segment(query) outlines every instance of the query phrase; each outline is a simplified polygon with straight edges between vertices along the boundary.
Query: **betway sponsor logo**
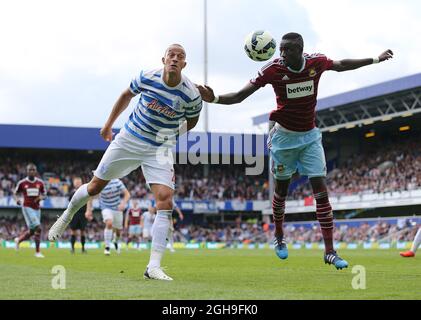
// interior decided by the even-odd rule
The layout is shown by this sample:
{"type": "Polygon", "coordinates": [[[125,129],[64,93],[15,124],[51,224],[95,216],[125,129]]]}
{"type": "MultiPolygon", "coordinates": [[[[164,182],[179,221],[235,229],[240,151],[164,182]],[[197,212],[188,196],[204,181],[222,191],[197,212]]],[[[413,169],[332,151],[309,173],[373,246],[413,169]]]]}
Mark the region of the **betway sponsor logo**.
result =
{"type": "Polygon", "coordinates": [[[26,190],[27,196],[31,197],[35,197],[39,196],[39,189],[37,188],[27,188],[26,190]]]}
{"type": "Polygon", "coordinates": [[[286,86],[287,94],[287,98],[290,99],[299,98],[309,96],[314,94],[314,82],[312,79],[311,81],[301,82],[300,83],[288,84],[286,86]]]}

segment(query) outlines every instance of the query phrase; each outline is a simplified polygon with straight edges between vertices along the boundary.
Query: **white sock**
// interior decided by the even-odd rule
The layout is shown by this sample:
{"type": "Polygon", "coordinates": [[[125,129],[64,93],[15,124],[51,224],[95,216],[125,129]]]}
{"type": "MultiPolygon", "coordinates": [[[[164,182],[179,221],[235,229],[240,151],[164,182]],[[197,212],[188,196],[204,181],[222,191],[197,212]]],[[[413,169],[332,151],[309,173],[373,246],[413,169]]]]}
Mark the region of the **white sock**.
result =
{"type": "Polygon", "coordinates": [[[69,203],[67,208],[63,214],[63,218],[67,221],[71,221],[71,220],[76,212],[87,203],[90,196],[89,195],[87,189],[87,185],[89,184],[84,184],[80,187],[79,187],[73,196],[69,203]]]}
{"type": "Polygon", "coordinates": [[[151,254],[149,263],[148,268],[160,267],[160,263],[164,252],[166,248],[168,231],[169,231],[171,215],[173,210],[158,210],[153,224],[151,234],[152,232],[151,254]]]}
{"type": "Polygon", "coordinates": [[[151,249],[150,260],[148,265],[147,268],[159,268],[160,266],[161,261],[163,254],[163,252],[154,250],[155,249],[151,249]]]}
{"type": "Polygon", "coordinates": [[[112,240],[113,234],[113,230],[111,229],[104,229],[104,239],[105,247],[106,247],[110,248],[110,244],[112,240]]]}
{"type": "Polygon", "coordinates": [[[173,249],[174,240],[173,237],[173,232],[170,230],[169,229],[168,236],[169,248],[172,249],[173,249]]]}
{"type": "Polygon", "coordinates": [[[421,227],[420,227],[417,232],[412,245],[411,250],[414,254],[416,252],[421,243],[421,227]]]}

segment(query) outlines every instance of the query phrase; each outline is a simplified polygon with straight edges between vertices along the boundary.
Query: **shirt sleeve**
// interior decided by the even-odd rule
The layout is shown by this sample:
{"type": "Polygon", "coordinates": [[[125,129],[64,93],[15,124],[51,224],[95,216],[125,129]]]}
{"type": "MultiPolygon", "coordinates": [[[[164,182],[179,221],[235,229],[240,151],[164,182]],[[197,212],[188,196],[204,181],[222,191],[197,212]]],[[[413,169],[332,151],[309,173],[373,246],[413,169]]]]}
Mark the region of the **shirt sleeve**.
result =
{"type": "Polygon", "coordinates": [[[262,69],[258,71],[258,75],[254,78],[250,80],[250,83],[259,87],[263,87],[267,84],[271,83],[274,73],[272,68],[271,67],[273,64],[273,62],[269,62],[271,63],[265,65],[262,69]]]}
{"type": "Polygon", "coordinates": [[[21,186],[21,182],[19,181],[15,189],[14,193],[16,194],[22,192],[21,186]]]}
{"type": "Polygon", "coordinates": [[[131,83],[129,88],[131,92],[135,95],[140,94],[140,93],[143,89],[142,81],[143,75],[143,69],[139,74],[139,75],[132,79],[131,83]]]}
{"type": "Polygon", "coordinates": [[[329,58],[324,55],[320,55],[320,59],[322,72],[328,70],[330,70],[333,64],[333,60],[329,58]]]}
{"type": "Polygon", "coordinates": [[[201,111],[203,103],[202,104],[202,99],[200,95],[199,95],[186,107],[185,114],[186,118],[194,118],[198,117],[201,111]]]}

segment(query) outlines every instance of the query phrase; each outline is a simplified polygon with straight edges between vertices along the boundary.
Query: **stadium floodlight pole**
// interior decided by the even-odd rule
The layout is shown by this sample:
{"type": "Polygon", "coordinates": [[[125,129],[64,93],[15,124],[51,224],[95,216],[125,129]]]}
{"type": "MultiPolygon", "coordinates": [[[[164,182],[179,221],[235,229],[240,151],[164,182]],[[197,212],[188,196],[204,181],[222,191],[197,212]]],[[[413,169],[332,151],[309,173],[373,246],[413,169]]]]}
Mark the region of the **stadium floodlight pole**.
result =
{"type": "MultiPolygon", "coordinates": [[[[207,32],[207,0],[204,0],[204,84],[207,85],[208,83],[208,59],[207,32]]],[[[206,134],[209,130],[208,123],[208,103],[204,101],[203,100],[204,122],[204,130],[206,134]]],[[[209,164],[205,164],[203,167],[203,173],[205,177],[207,177],[209,173],[209,164]]]]}
{"type": "MultiPolygon", "coordinates": [[[[204,0],[204,84],[207,85],[208,83],[208,61],[207,34],[207,0],[204,0]]],[[[208,133],[208,104],[204,101],[203,100],[204,122],[204,131],[208,133]]]]}

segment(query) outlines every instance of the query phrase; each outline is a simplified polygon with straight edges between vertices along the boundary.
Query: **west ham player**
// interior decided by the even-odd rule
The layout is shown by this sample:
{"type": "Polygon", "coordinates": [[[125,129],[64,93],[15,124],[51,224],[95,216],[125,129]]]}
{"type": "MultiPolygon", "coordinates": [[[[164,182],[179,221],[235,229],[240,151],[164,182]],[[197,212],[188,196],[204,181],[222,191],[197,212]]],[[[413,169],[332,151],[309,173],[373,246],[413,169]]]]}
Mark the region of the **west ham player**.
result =
{"type": "Polygon", "coordinates": [[[412,246],[410,250],[404,252],[400,252],[400,255],[403,257],[415,257],[416,252],[421,243],[421,227],[420,227],[417,232],[413,241],[413,242],[412,246]]]}
{"type": "MultiPolygon", "coordinates": [[[[99,197],[102,216],[105,224],[104,235],[104,239],[105,247],[104,254],[108,256],[110,255],[110,247],[112,241],[118,254],[120,250],[119,240],[121,232],[123,228],[123,213],[127,205],[130,198],[130,194],[121,180],[117,179],[112,179],[104,188],[100,193],[99,197]],[[120,198],[123,194],[123,199],[120,198]]],[[[91,201],[89,201],[88,207],[92,208],[91,201]]]]}
{"type": "Polygon", "coordinates": [[[281,259],[286,259],[288,255],[287,247],[283,234],[283,224],[286,198],[291,177],[298,168],[300,174],[309,176],[317,206],[317,218],[320,224],[325,244],[325,252],[324,259],[325,263],[332,264],[338,269],[346,268],[349,264],[334,251],[332,236],[333,232],[333,216],[328,197],[326,182],[326,170],[325,157],[321,139],[321,132],[315,125],[315,111],[319,79],[324,71],[331,70],[340,72],[355,69],[372,64],[378,63],[392,58],[393,54],[391,50],[387,50],[375,58],[357,59],[349,59],[334,61],[321,54],[307,54],[303,53],[304,42],[302,36],[296,33],[288,33],[283,36],[280,45],[280,57],[272,61],[260,70],[257,77],[253,79],[240,91],[219,96],[215,95],[210,87],[198,86],[202,99],[208,102],[223,104],[232,104],[239,103],[259,89],[267,84],[272,85],[276,96],[277,108],[271,112],[269,119],[277,123],[269,134],[268,143],[271,159],[271,167],[275,183],[275,190],[272,202],[273,214],[276,229],[274,243],[277,256],[281,259]]]}
{"type": "MultiPolygon", "coordinates": [[[[86,206],[81,207],[73,217],[70,223],[71,235],[71,253],[74,254],[75,252],[75,246],[77,234],[79,229],[80,235],[80,240],[82,248],[82,253],[86,253],[85,246],[85,229],[87,225],[87,217],[92,218],[92,213],[91,209],[86,206]]],[[[72,182],[73,184],[73,189],[69,196],[69,200],[71,199],[76,191],[82,184],[82,179],[79,177],[74,177],[72,182]]]]}
{"type": "Polygon", "coordinates": [[[153,223],[154,223],[157,211],[155,207],[150,206],[147,211],[144,212],[141,217],[142,234],[143,240],[144,241],[148,243],[151,240],[153,223]]]}
{"type": "Polygon", "coordinates": [[[172,199],[174,191],[174,178],[173,159],[171,150],[180,134],[190,130],[196,126],[202,106],[202,101],[199,91],[195,86],[182,72],[186,64],[186,53],[183,47],[177,43],[168,47],[162,60],[163,68],[152,70],[144,70],[139,73],[117,100],[105,125],[101,130],[102,137],[107,141],[111,141],[113,135],[112,126],[117,118],[127,107],[133,97],[140,94],[140,100],[128,120],[106,151],[91,181],[79,188],[70,202],[68,207],[49,231],[49,239],[54,240],[60,237],[76,211],[87,202],[89,197],[99,194],[110,180],[123,177],[140,166],[147,182],[150,186],[156,200],[157,213],[152,234],[152,246],[150,260],[144,275],[147,279],[173,280],[160,269],[161,260],[166,247],[166,241],[170,223],[172,208],[172,199]]]}
{"type": "Polygon", "coordinates": [[[125,222],[125,229],[128,230],[127,246],[135,238],[138,245],[140,238],[142,229],[141,228],[141,220],[142,212],[138,205],[138,201],[134,200],[132,202],[132,207],[127,210],[127,212],[125,222]]]}
{"type": "Polygon", "coordinates": [[[26,240],[33,236],[35,241],[36,249],[35,257],[40,258],[44,258],[43,254],[40,251],[40,241],[41,235],[40,220],[41,216],[40,205],[40,201],[46,198],[46,191],[45,186],[42,180],[36,176],[37,174],[37,169],[34,163],[27,164],[27,177],[19,181],[14,192],[14,196],[15,200],[18,205],[22,204],[18,196],[22,193],[24,200],[22,207],[22,212],[29,230],[25,232],[15,239],[16,249],[18,249],[21,242],[26,240]]]}

